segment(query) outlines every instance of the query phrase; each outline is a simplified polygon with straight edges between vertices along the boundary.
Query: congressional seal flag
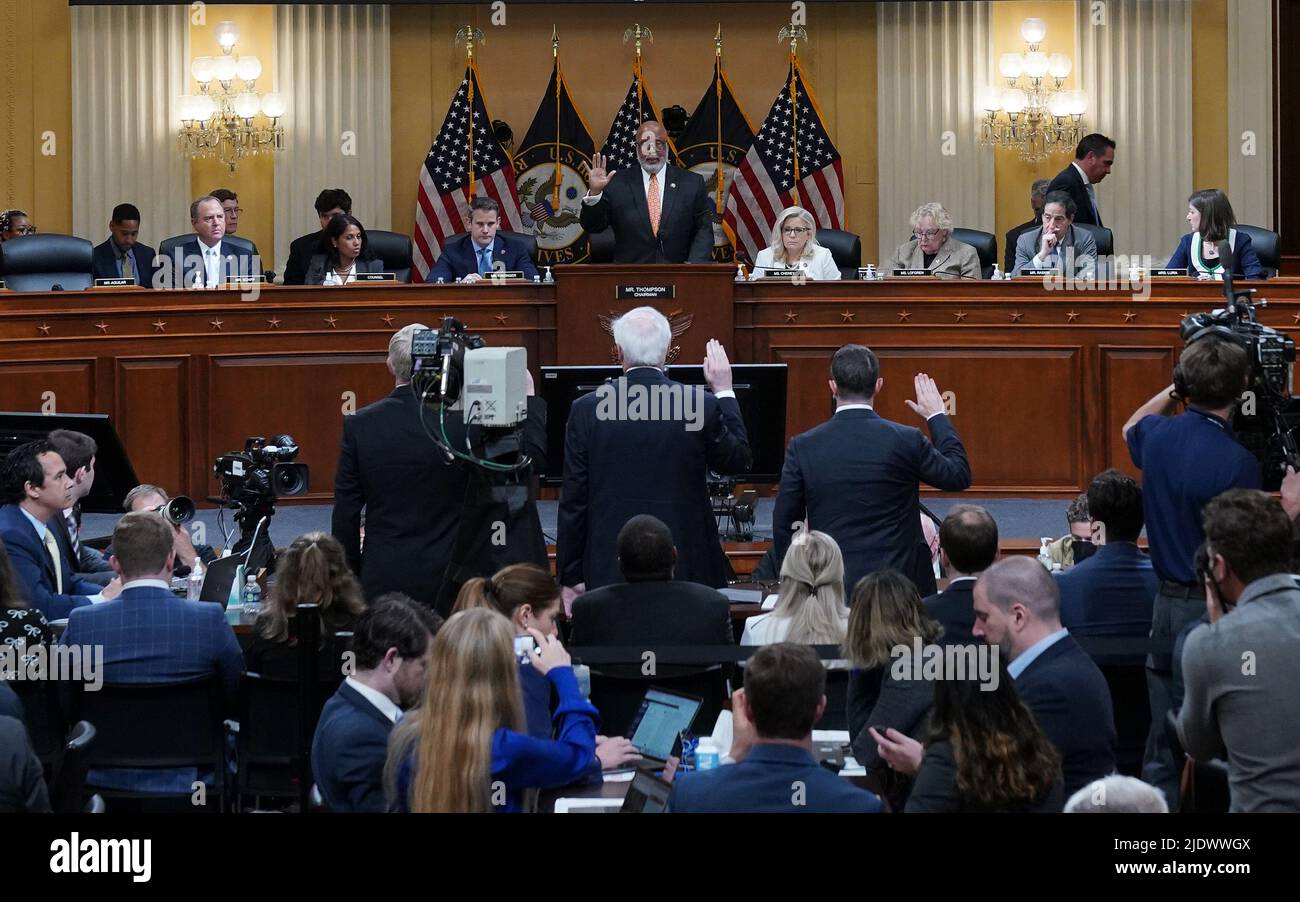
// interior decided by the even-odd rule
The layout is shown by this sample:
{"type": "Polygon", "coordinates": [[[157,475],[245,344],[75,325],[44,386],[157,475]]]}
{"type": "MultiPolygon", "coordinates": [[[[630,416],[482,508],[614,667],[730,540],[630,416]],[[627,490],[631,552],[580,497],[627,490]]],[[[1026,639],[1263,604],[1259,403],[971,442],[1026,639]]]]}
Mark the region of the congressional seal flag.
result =
{"type": "Polygon", "coordinates": [[[843,173],[841,159],[826,130],[822,113],[792,53],[788,77],[740,165],[727,197],[724,221],[737,237],[737,252],[753,262],[759,249],[767,246],[771,232],[782,209],[796,204],[809,210],[819,228],[842,228],[844,221],[843,173]]]}
{"type": "Polygon", "coordinates": [[[722,66],[720,25],[715,40],[715,63],[713,80],[676,142],[683,166],[701,175],[712,190],[714,197],[714,244],[712,259],[717,262],[733,261],[735,236],[725,225],[723,217],[727,195],[739,166],[754,141],[753,128],[736,99],[722,66]]]}
{"type": "MultiPolygon", "coordinates": [[[[517,191],[523,213],[524,231],[531,230],[536,238],[539,264],[550,265],[584,262],[590,255],[589,241],[579,222],[580,201],[586,190],[586,175],[594,149],[594,142],[589,127],[573,102],[562,74],[557,53],[547,90],[514,158],[517,191]]],[[[553,36],[553,47],[558,48],[558,39],[553,36]]]]}
{"type": "Polygon", "coordinates": [[[483,96],[478,83],[476,65],[471,61],[454,95],[443,124],[420,170],[412,263],[421,280],[426,277],[447,238],[466,230],[464,210],[476,195],[490,195],[500,206],[501,229],[521,232],[523,226],[510,155],[494,134],[483,96]]]}

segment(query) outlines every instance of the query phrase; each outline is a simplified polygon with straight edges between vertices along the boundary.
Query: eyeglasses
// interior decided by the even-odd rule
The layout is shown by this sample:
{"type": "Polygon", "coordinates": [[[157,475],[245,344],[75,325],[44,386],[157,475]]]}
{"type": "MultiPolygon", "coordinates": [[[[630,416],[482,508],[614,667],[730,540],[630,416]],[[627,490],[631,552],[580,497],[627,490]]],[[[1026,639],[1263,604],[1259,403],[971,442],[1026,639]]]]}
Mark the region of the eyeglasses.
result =
{"type": "Polygon", "coordinates": [[[17,236],[22,236],[33,235],[37,233],[37,228],[33,225],[20,227],[14,230],[17,236]]]}
{"type": "Polygon", "coordinates": [[[930,240],[939,236],[942,230],[936,229],[928,229],[930,230],[918,231],[914,231],[913,234],[915,238],[920,239],[930,240]]]}
{"type": "Polygon", "coordinates": [[[236,216],[241,215],[243,211],[242,207],[233,207],[235,208],[224,209],[224,212],[228,215],[233,214],[236,216]]]}
{"type": "Polygon", "coordinates": [[[805,234],[811,231],[809,228],[803,227],[786,227],[781,230],[783,234],[794,236],[805,234]]]}

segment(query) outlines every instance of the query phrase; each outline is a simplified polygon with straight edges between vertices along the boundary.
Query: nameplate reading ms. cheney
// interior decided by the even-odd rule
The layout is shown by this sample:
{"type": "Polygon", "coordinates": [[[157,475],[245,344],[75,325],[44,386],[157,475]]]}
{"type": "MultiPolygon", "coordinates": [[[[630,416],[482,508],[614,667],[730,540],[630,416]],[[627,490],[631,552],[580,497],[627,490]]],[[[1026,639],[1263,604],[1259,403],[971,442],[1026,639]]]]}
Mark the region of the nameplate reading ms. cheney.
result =
{"type": "Polygon", "coordinates": [[[660,299],[665,300],[675,298],[675,284],[667,284],[620,285],[616,286],[616,300],[660,299]]]}

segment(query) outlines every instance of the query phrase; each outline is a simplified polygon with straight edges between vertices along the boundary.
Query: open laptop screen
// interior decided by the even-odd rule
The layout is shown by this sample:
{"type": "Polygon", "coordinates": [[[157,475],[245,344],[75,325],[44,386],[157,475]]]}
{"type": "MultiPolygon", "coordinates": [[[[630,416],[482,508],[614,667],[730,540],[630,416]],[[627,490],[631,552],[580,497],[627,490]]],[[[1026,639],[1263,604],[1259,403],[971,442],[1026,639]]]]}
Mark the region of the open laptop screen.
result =
{"type": "Polygon", "coordinates": [[[645,756],[665,761],[672,753],[673,747],[680,734],[690,727],[702,704],[701,698],[652,687],[647,692],[631,725],[631,743],[645,756]]]}

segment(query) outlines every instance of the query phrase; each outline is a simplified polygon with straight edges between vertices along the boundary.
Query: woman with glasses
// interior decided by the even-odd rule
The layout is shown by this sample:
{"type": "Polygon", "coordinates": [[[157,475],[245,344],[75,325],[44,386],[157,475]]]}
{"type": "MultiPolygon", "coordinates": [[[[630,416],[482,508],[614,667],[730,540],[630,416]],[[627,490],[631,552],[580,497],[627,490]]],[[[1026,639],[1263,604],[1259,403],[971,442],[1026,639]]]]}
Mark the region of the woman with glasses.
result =
{"type": "Polygon", "coordinates": [[[751,278],[761,278],[769,269],[801,269],[809,280],[837,280],[841,278],[840,270],[835,263],[829,250],[817,243],[816,228],[812,215],[802,207],[794,206],[783,210],[772,232],[770,246],[758,252],[751,278]]]}
{"type": "Polygon", "coordinates": [[[20,210],[10,209],[0,213],[0,242],[8,241],[15,238],[35,234],[37,231],[36,226],[30,220],[29,215],[20,210]]]}
{"type": "Polygon", "coordinates": [[[951,238],[953,223],[951,215],[940,203],[930,202],[919,207],[909,218],[913,237],[899,246],[884,269],[886,276],[896,270],[925,270],[934,275],[976,279],[981,278],[981,267],[975,247],[951,238]]]}

